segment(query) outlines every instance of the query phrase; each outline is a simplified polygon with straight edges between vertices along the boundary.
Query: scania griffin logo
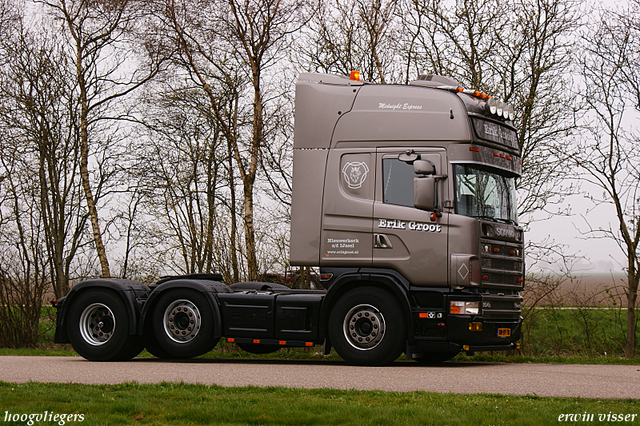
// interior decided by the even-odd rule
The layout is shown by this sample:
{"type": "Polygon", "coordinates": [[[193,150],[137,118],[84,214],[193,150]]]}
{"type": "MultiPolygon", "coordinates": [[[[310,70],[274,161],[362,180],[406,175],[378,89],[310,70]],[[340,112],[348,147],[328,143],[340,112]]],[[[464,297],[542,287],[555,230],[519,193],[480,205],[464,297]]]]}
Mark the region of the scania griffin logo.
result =
{"type": "Polygon", "coordinates": [[[350,189],[360,189],[365,181],[367,177],[369,170],[367,164],[364,162],[348,162],[343,166],[342,170],[342,174],[345,181],[350,189]]]}

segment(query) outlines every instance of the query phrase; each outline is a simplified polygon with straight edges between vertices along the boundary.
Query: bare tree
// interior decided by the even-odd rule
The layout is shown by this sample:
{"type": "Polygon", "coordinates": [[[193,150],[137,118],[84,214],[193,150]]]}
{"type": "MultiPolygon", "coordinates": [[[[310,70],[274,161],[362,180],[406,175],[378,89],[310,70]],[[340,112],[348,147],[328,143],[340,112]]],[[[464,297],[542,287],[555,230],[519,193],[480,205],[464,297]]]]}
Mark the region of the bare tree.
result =
{"type": "MultiPolygon", "coordinates": [[[[53,289],[56,297],[63,297],[69,289],[69,277],[77,251],[84,243],[87,216],[81,209],[81,192],[79,174],[79,145],[74,133],[77,124],[73,99],[73,79],[68,72],[68,61],[61,38],[43,28],[38,28],[38,37],[21,26],[13,32],[13,36],[2,43],[4,50],[13,60],[5,66],[4,79],[0,92],[4,99],[0,109],[3,125],[8,128],[7,133],[14,135],[13,142],[25,156],[23,172],[39,184],[39,214],[43,227],[43,241],[47,251],[53,282],[53,289]]],[[[11,158],[8,153],[2,155],[11,158]]]]}
{"type": "Polygon", "coordinates": [[[544,211],[574,192],[573,188],[563,183],[568,172],[555,155],[556,149],[564,144],[563,140],[575,127],[569,76],[572,65],[572,44],[569,37],[579,24],[578,4],[572,0],[502,1],[488,0],[445,3],[435,0],[412,0],[405,5],[404,24],[410,37],[404,49],[408,69],[416,73],[435,73],[453,77],[466,87],[477,89],[498,97],[512,105],[516,112],[515,126],[519,129],[518,138],[523,150],[522,162],[523,176],[518,181],[520,216],[526,218],[530,213],[544,211]]]}
{"type": "Polygon", "coordinates": [[[173,0],[169,0],[166,6],[166,16],[183,56],[183,63],[209,98],[214,113],[230,151],[243,188],[243,226],[248,278],[252,280],[257,279],[259,267],[256,252],[257,248],[255,218],[255,186],[262,155],[262,148],[267,142],[269,120],[265,119],[268,99],[264,91],[265,69],[276,64],[291,33],[297,31],[306,19],[302,13],[304,3],[296,1],[264,0],[240,2],[234,0],[220,1],[196,5],[178,4],[173,0]],[[229,104],[221,103],[220,93],[235,94],[239,96],[225,96],[221,99],[236,99],[235,103],[229,104]],[[241,70],[241,76],[247,78],[239,84],[237,70],[241,70]]]}
{"type": "MultiPolygon", "coordinates": [[[[77,86],[78,127],[77,131],[80,148],[80,174],[97,254],[100,261],[102,277],[109,277],[111,273],[103,239],[103,232],[100,225],[97,201],[101,188],[95,188],[110,179],[100,175],[100,183],[93,182],[90,170],[91,143],[100,144],[99,139],[108,140],[111,136],[100,134],[99,123],[123,117],[127,112],[116,107],[116,102],[121,102],[133,92],[151,79],[160,71],[163,58],[152,46],[146,44],[144,56],[134,56],[137,52],[132,48],[141,19],[142,4],[131,0],[120,0],[112,2],[87,2],[80,0],[42,0],[50,9],[54,17],[62,22],[69,40],[75,73],[74,80],[77,86]]],[[[99,167],[98,174],[104,172],[99,166],[108,156],[100,158],[93,157],[99,167]]]]}
{"type": "Polygon", "coordinates": [[[26,109],[22,99],[29,99],[33,81],[46,82],[41,67],[46,60],[39,62],[42,46],[33,46],[22,25],[22,19],[13,4],[3,2],[0,6],[0,57],[5,58],[11,57],[11,61],[0,61],[0,268],[0,347],[35,347],[39,333],[39,321],[44,293],[50,283],[49,266],[45,239],[38,173],[39,169],[38,140],[32,132],[37,133],[38,125],[29,126],[28,129],[16,128],[16,116],[24,117],[37,110],[38,106],[26,109]],[[15,49],[18,45],[26,49],[15,49]],[[22,68],[27,63],[27,70],[22,68]]]}
{"type": "MultiPolygon", "coordinates": [[[[38,185],[25,173],[21,161],[14,156],[6,156],[8,150],[4,150],[0,159],[0,170],[5,176],[0,194],[0,209],[4,220],[0,221],[0,243],[3,249],[0,255],[0,347],[35,347],[39,334],[39,321],[44,293],[49,283],[47,254],[43,246],[42,218],[37,197],[38,185]]],[[[17,149],[12,153],[17,155],[17,149]]]]}
{"type": "Polygon", "coordinates": [[[640,264],[640,255],[638,248],[640,236],[640,155],[637,148],[640,141],[638,129],[625,122],[627,115],[640,112],[640,81],[637,72],[640,61],[640,2],[635,0],[624,13],[603,12],[594,32],[584,37],[585,48],[582,61],[582,75],[584,79],[582,99],[589,109],[585,133],[575,144],[575,149],[569,153],[569,157],[582,172],[582,178],[603,191],[602,197],[592,194],[587,195],[594,203],[611,205],[615,210],[616,223],[613,227],[597,226],[590,229],[588,234],[594,237],[614,239],[626,257],[627,285],[626,289],[627,305],[625,355],[629,358],[634,356],[636,345],[636,311],[640,264]]]}
{"type": "Polygon", "coordinates": [[[373,1],[355,0],[334,0],[330,2],[321,2],[319,11],[305,30],[306,36],[293,53],[302,68],[311,71],[333,73],[348,75],[354,70],[361,71],[363,80],[386,83],[398,73],[397,67],[398,43],[401,32],[396,15],[400,2],[396,0],[377,0],[373,1]]]}
{"type": "Polygon", "coordinates": [[[144,203],[150,213],[157,218],[155,224],[165,239],[165,243],[159,242],[156,248],[165,246],[169,251],[176,248],[180,258],[173,267],[183,273],[209,273],[215,271],[222,272],[228,279],[232,278],[234,262],[221,262],[220,256],[235,251],[235,246],[228,247],[230,238],[221,238],[219,231],[228,228],[223,222],[227,208],[224,188],[234,185],[227,180],[227,147],[215,118],[209,108],[209,101],[205,93],[194,87],[184,86],[170,87],[167,81],[162,83],[165,91],[147,100],[145,122],[149,133],[139,150],[141,163],[138,172],[143,187],[144,203]]]}

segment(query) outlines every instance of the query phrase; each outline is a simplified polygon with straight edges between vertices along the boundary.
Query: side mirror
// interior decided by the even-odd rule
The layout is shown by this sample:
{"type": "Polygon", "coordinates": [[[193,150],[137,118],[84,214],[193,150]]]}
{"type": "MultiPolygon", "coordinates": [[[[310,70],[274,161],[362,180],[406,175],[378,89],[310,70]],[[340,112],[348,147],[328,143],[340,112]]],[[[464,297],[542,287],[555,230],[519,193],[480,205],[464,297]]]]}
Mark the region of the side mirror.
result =
{"type": "MultiPolygon", "coordinates": [[[[424,177],[418,177],[414,178],[414,207],[424,210],[431,211],[437,211],[436,198],[436,179],[431,176],[426,176],[424,177]]],[[[414,167],[415,169],[415,162],[414,167]]]]}
{"type": "Polygon", "coordinates": [[[414,173],[423,176],[414,178],[414,207],[422,210],[433,211],[437,210],[436,191],[436,177],[432,175],[436,172],[434,164],[430,161],[424,160],[417,160],[413,162],[414,173]]]}
{"type": "Polygon", "coordinates": [[[435,174],[435,167],[433,163],[429,161],[425,160],[415,160],[413,164],[414,173],[420,175],[431,175],[435,174]]]}

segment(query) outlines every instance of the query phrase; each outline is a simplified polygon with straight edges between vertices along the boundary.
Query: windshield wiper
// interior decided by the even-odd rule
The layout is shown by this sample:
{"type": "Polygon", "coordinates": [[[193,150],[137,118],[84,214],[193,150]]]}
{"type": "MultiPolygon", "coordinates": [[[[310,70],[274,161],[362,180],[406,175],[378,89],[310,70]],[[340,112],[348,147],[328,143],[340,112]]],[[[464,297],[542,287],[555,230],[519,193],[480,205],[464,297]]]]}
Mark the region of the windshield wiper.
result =
{"type": "Polygon", "coordinates": [[[495,218],[497,217],[487,216],[482,216],[478,215],[476,216],[472,216],[479,219],[491,221],[501,223],[516,225],[516,222],[513,221],[509,219],[495,218]]]}

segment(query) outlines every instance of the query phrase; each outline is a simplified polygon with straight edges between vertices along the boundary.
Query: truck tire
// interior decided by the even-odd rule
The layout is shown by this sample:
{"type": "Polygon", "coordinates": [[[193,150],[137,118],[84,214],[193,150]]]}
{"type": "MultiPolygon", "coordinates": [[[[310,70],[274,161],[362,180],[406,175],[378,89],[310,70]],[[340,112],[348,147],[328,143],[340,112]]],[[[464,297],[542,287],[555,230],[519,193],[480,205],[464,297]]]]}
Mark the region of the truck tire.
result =
{"type": "Polygon", "coordinates": [[[282,348],[278,345],[271,345],[248,343],[236,343],[237,346],[244,351],[255,354],[266,354],[275,352],[282,348]]]}
{"type": "Polygon", "coordinates": [[[176,289],[167,291],[159,297],[152,314],[152,327],[158,351],[151,345],[151,349],[163,358],[187,359],[201,355],[213,349],[218,342],[219,338],[213,338],[213,313],[206,299],[200,292],[190,289],[176,289]]]}
{"type": "Polygon", "coordinates": [[[389,364],[399,357],[405,347],[406,339],[406,332],[405,321],[400,307],[393,295],[376,287],[362,287],[350,291],[338,300],[331,312],[328,324],[328,334],[332,344],[338,354],[350,364],[361,365],[384,365],[389,364]]]}
{"type": "Polygon", "coordinates": [[[76,351],[85,358],[92,361],[110,361],[125,360],[135,357],[143,348],[143,341],[141,336],[129,334],[130,318],[124,302],[118,294],[112,291],[103,289],[94,289],[81,293],[73,302],[68,315],[68,332],[69,340],[76,351]]]}
{"type": "Polygon", "coordinates": [[[149,320],[149,325],[145,326],[144,335],[144,344],[145,348],[149,353],[155,357],[163,359],[173,359],[172,355],[161,347],[160,346],[157,341],[150,322],[149,320]]]}

